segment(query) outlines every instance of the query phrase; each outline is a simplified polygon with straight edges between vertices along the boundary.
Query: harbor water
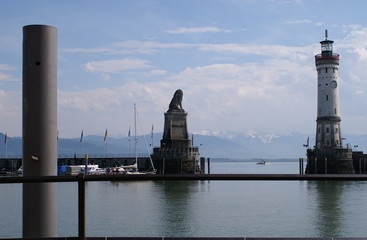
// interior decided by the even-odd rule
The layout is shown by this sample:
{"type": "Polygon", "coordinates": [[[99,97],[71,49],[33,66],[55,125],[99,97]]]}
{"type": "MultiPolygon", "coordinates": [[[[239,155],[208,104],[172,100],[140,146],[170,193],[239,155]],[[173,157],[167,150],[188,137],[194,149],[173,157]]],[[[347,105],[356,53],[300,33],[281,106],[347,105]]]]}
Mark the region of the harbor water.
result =
{"type": "MultiPolygon", "coordinates": [[[[367,182],[361,181],[172,181],[109,182],[87,182],[86,193],[87,236],[111,237],[115,236],[132,237],[367,237],[367,206],[364,201],[367,197],[367,182]]],[[[22,184],[0,184],[0,238],[9,238],[22,237],[22,184]]],[[[58,235],[65,237],[78,235],[77,187],[77,183],[58,183],[58,235]]],[[[211,162],[211,173],[268,173],[297,174],[299,168],[298,162],[273,161],[266,165],[258,165],[254,162],[211,162]]]]}

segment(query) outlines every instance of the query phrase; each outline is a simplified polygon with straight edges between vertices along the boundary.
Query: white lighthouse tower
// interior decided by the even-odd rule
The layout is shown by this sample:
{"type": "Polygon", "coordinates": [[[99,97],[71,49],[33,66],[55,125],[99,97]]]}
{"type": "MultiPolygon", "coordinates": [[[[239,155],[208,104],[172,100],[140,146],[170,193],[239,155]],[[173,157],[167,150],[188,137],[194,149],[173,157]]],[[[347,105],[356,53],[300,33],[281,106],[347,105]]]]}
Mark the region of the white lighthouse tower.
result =
{"type": "Polygon", "coordinates": [[[338,149],[342,148],[342,140],[340,128],[340,124],[341,118],[340,118],[339,95],[338,81],[339,59],[339,54],[333,53],[333,41],[327,39],[327,30],[325,30],[325,40],[320,42],[321,46],[321,54],[317,54],[315,57],[315,61],[318,79],[317,82],[318,95],[317,102],[317,116],[316,139],[315,148],[320,150],[323,149],[338,149]]]}
{"type": "Polygon", "coordinates": [[[325,40],[320,42],[321,46],[321,53],[315,56],[315,62],[317,73],[317,93],[317,117],[316,136],[314,149],[307,149],[307,162],[306,173],[311,174],[349,174],[354,173],[353,160],[353,153],[351,149],[343,147],[340,125],[341,119],[340,115],[338,77],[339,65],[339,54],[333,53],[333,41],[327,39],[327,29],[325,32],[325,40]]]}

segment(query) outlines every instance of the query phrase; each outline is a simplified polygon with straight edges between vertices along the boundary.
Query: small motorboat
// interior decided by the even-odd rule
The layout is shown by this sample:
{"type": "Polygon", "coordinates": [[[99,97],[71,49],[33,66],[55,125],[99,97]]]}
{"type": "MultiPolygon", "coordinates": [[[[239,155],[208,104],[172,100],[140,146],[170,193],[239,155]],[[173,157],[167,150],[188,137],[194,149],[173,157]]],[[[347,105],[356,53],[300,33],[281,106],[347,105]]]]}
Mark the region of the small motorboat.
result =
{"type": "Polygon", "coordinates": [[[270,164],[268,162],[264,160],[260,160],[260,162],[255,163],[258,165],[265,165],[270,164]]]}

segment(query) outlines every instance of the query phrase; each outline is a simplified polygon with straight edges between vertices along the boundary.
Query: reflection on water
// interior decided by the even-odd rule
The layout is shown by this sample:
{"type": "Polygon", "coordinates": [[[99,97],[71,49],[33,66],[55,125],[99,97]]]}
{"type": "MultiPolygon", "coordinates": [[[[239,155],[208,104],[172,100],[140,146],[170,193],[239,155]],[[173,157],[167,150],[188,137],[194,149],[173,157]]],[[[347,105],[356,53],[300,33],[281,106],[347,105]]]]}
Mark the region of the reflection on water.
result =
{"type": "Polygon", "coordinates": [[[365,212],[365,206],[362,200],[367,198],[367,193],[365,188],[366,184],[365,182],[352,181],[308,181],[308,192],[309,196],[313,196],[315,203],[314,213],[315,219],[315,230],[318,237],[361,237],[366,236],[365,225],[367,218],[365,212]]]}
{"type": "Polygon", "coordinates": [[[341,237],[343,234],[343,227],[342,220],[345,213],[342,208],[342,201],[341,196],[343,193],[343,189],[348,182],[330,181],[313,181],[308,184],[310,192],[315,194],[316,202],[317,206],[317,210],[315,214],[316,225],[316,229],[321,237],[341,237]]]}
{"type": "Polygon", "coordinates": [[[161,236],[189,236],[194,231],[195,223],[193,220],[194,215],[193,211],[195,211],[193,204],[195,204],[195,194],[197,191],[198,181],[159,181],[154,183],[155,192],[154,193],[154,197],[159,199],[159,205],[155,207],[159,208],[159,216],[160,222],[157,226],[157,230],[160,232],[161,236]]]}

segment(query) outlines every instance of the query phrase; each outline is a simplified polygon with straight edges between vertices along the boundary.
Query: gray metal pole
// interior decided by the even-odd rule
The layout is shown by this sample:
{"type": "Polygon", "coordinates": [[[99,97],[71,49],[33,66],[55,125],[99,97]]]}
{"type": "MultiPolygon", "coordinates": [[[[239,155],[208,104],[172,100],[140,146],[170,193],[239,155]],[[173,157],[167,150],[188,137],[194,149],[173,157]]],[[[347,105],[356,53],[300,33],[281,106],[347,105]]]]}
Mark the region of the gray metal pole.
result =
{"type": "MultiPolygon", "coordinates": [[[[55,27],[42,25],[30,25],[23,27],[23,176],[50,176],[57,175],[57,30],[55,27]]],[[[57,187],[56,183],[23,183],[23,238],[57,237],[57,187]]]]}

